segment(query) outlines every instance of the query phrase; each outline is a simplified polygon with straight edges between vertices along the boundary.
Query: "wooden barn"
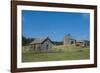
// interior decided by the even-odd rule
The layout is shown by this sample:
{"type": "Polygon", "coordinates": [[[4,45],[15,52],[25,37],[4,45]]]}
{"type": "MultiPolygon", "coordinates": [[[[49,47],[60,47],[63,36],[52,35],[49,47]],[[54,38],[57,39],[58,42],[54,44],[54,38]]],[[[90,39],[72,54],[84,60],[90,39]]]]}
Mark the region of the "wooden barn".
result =
{"type": "Polygon", "coordinates": [[[87,40],[77,40],[73,39],[71,35],[69,34],[64,36],[63,44],[66,45],[73,45],[73,44],[77,46],[84,47],[90,46],[89,45],[89,41],[87,40]]]}
{"type": "Polygon", "coordinates": [[[45,38],[39,39],[41,38],[36,39],[30,43],[31,47],[36,51],[46,52],[47,51],[52,48],[53,44],[51,40],[49,40],[51,39],[47,37],[45,38]]]}

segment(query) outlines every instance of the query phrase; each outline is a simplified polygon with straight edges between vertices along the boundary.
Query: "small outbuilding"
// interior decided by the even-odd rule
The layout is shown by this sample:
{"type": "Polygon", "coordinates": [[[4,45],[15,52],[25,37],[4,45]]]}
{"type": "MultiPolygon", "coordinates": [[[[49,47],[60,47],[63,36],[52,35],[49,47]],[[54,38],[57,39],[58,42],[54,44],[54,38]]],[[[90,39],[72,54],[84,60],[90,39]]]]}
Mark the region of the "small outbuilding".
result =
{"type": "Polygon", "coordinates": [[[84,40],[77,40],[76,42],[76,46],[79,46],[84,47],[89,46],[89,42],[84,40]]]}
{"type": "Polygon", "coordinates": [[[38,38],[31,42],[30,44],[32,48],[36,51],[40,51],[45,52],[52,48],[53,44],[50,38],[48,37],[44,38],[38,38]]]}
{"type": "Polygon", "coordinates": [[[76,43],[76,40],[72,38],[70,34],[64,36],[63,44],[66,45],[71,45],[76,43]]]}

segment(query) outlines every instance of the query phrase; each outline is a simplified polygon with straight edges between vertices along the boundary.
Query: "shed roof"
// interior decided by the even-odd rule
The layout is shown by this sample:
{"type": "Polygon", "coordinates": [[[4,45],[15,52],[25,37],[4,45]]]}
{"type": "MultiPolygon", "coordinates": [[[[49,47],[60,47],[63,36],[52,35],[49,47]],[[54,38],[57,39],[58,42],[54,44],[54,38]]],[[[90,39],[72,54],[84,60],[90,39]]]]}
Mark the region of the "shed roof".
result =
{"type": "Polygon", "coordinates": [[[68,34],[64,36],[64,38],[72,40],[76,40],[69,34],[68,34]]]}
{"type": "Polygon", "coordinates": [[[43,38],[37,38],[29,44],[40,44],[42,43],[47,39],[51,40],[47,37],[43,38]]]}
{"type": "Polygon", "coordinates": [[[75,42],[86,42],[83,40],[78,40],[75,42]]]}

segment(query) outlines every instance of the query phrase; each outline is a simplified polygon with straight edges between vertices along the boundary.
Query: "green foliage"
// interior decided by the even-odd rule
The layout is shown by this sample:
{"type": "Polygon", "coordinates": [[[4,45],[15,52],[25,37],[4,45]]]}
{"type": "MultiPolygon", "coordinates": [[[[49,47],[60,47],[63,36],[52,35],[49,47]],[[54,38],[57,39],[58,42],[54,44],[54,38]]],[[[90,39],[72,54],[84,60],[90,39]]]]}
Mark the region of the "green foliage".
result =
{"type": "Polygon", "coordinates": [[[83,41],[85,41],[87,46],[90,46],[90,41],[86,40],[83,41]]]}
{"type": "Polygon", "coordinates": [[[34,38],[27,38],[24,36],[22,36],[22,46],[30,45],[28,44],[34,40],[34,38]]]}
{"type": "Polygon", "coordinates": [[[59,41],[53,41],[53,44],[56,45],[63,45],[63,41],[57,42],[59,41]]]}

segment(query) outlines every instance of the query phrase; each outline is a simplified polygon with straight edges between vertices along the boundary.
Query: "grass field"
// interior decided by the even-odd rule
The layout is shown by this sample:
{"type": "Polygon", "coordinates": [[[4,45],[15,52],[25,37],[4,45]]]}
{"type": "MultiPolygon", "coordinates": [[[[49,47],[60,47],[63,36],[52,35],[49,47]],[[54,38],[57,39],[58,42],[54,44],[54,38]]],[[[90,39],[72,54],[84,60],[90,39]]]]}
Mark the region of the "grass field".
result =
{"type": "Polygon", "coordinates": [[[89,47],[82,48],[77,46],[71,45],[65,46],[61,45],[59,46],[55,46],[48,52],[35,52],[31,51],[24,53],[22,53],[22,62],[32,62],[47,61],[54,61],[69,60],[76,60],[89,59],[89,47]]]}

